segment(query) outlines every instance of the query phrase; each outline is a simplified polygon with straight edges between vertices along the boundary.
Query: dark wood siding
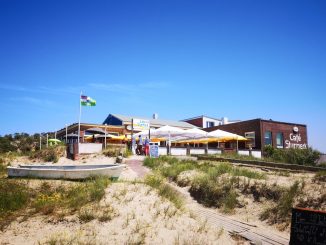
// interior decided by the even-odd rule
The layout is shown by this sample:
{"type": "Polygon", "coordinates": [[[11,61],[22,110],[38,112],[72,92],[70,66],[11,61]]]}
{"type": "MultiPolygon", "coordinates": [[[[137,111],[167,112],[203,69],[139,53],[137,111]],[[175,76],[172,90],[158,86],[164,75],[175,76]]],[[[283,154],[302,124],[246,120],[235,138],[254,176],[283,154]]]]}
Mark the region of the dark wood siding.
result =
{"type": "MultiPolygon", "coordinates": [[[[245,121],[223,125],[221,125],[205,129],[205,130],[209,132],[219,129],[229,132],[244,136],[246,132],[255,132],[255,147],[252,148],[255,149],[261,149],[261,134],[260,119],[255,119],[253,120],[245,121]]],[[[239,142],[239,146],[240,150],[245,148],[245,143],[243,142],[239,142]]]]}
{"type": "Polygon", "coordinates": [[[198,127],[202,128],[203,126],[203,119],[202,117],[200,118],[193,119],[187,120],[183,120],[186,122],[198,127]]]}

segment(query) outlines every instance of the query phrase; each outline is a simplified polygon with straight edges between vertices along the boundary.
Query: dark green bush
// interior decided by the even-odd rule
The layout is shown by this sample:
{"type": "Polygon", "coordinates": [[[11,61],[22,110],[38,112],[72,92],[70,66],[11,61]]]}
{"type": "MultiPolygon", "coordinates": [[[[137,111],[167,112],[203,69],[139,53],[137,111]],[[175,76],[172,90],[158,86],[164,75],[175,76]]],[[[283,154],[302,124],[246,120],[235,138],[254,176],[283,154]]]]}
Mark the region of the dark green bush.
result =
{"type": "Polygon", "coordinates": [[[288,149],[276,149],[269,145],[264,147],[264,157],[272,160],[277,162],[281,162],[294,164],[303,165],[310,165],[315,166],[317,162],[320,157],[320,152],[311,148],[303,149],[296,149],[292,148],[288,149]]]}

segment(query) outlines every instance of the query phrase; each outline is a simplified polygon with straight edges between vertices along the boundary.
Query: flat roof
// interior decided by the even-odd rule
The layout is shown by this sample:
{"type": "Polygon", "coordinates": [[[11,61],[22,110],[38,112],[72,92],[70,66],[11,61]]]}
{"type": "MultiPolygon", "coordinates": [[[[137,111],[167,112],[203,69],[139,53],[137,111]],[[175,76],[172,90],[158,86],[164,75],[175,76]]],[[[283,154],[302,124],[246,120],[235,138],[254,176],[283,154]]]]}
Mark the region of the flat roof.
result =
{"type": "Polygon", "coordinates": [[[119,119],[127,124],[131,124],[131,120],[134,118],[146,120],[149,120],[151,125],[163,126],[167,125],[172,126],[184,128],[194,128],[195,126],[186,122],[181,121],[165,120],[159,119],[155,119],[143,117],[133,116],[129,116],[117,114],[108,114],[119,119]]]}
{"type": "Polygon", "coordinates": [[[270,119],[270,120],[259,118],[255,118],[257,119],[244,120],[244,121],[229,123],[229,124],[214,126],[215,127],[206,128],[203,130],[210,132],[208,131],[212,131],[221,127],[223,127],[235,124],[247,123],[253,121],[259,121],[271,123],[283,124],[292,125],[307,127],[306,126],[305,124],[293,123],[288,122],[276,121],[270,119]]]}

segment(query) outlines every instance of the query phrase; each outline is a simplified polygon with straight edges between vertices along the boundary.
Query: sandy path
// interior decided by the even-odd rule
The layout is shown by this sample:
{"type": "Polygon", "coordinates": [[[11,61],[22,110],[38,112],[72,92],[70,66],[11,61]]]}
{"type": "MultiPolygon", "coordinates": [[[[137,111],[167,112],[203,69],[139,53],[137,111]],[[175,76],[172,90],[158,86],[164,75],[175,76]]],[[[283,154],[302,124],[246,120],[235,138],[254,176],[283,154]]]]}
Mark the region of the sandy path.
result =
{"type": "Polygon", "coordinates": [[[136,173],[138,178],[143,178],[149,171],[150,173],[150,169],[146,168],[142,163],[143,163],[144,157],[138,156],[134,156],[129,159],[126,160],[125,163],[130,169],[136,173]]]}

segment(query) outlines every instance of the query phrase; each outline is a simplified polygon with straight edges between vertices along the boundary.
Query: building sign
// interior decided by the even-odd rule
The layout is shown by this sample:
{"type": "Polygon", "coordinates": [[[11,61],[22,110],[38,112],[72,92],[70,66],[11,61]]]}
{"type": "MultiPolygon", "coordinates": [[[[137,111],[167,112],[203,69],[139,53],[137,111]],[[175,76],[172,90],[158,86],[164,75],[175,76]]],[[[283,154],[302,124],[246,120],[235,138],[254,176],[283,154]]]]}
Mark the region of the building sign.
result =
{"type": "Polygon", "coordinates": [[[133,125],[133,130],[140,131],[149,130],[150,126],[150,124],[149,120],[137,119],[132,119],[133,125]]]}
{"type": "Polygon", "coordinates": [[[294,127],[293,129],[293,133],[290,133],[289,135],[289,139],[285,140],[285,148],[292,148],[303,149],[307,149],[307,144],[302,142],[302,140],[301,136],[297,127],[294,127]]]}

